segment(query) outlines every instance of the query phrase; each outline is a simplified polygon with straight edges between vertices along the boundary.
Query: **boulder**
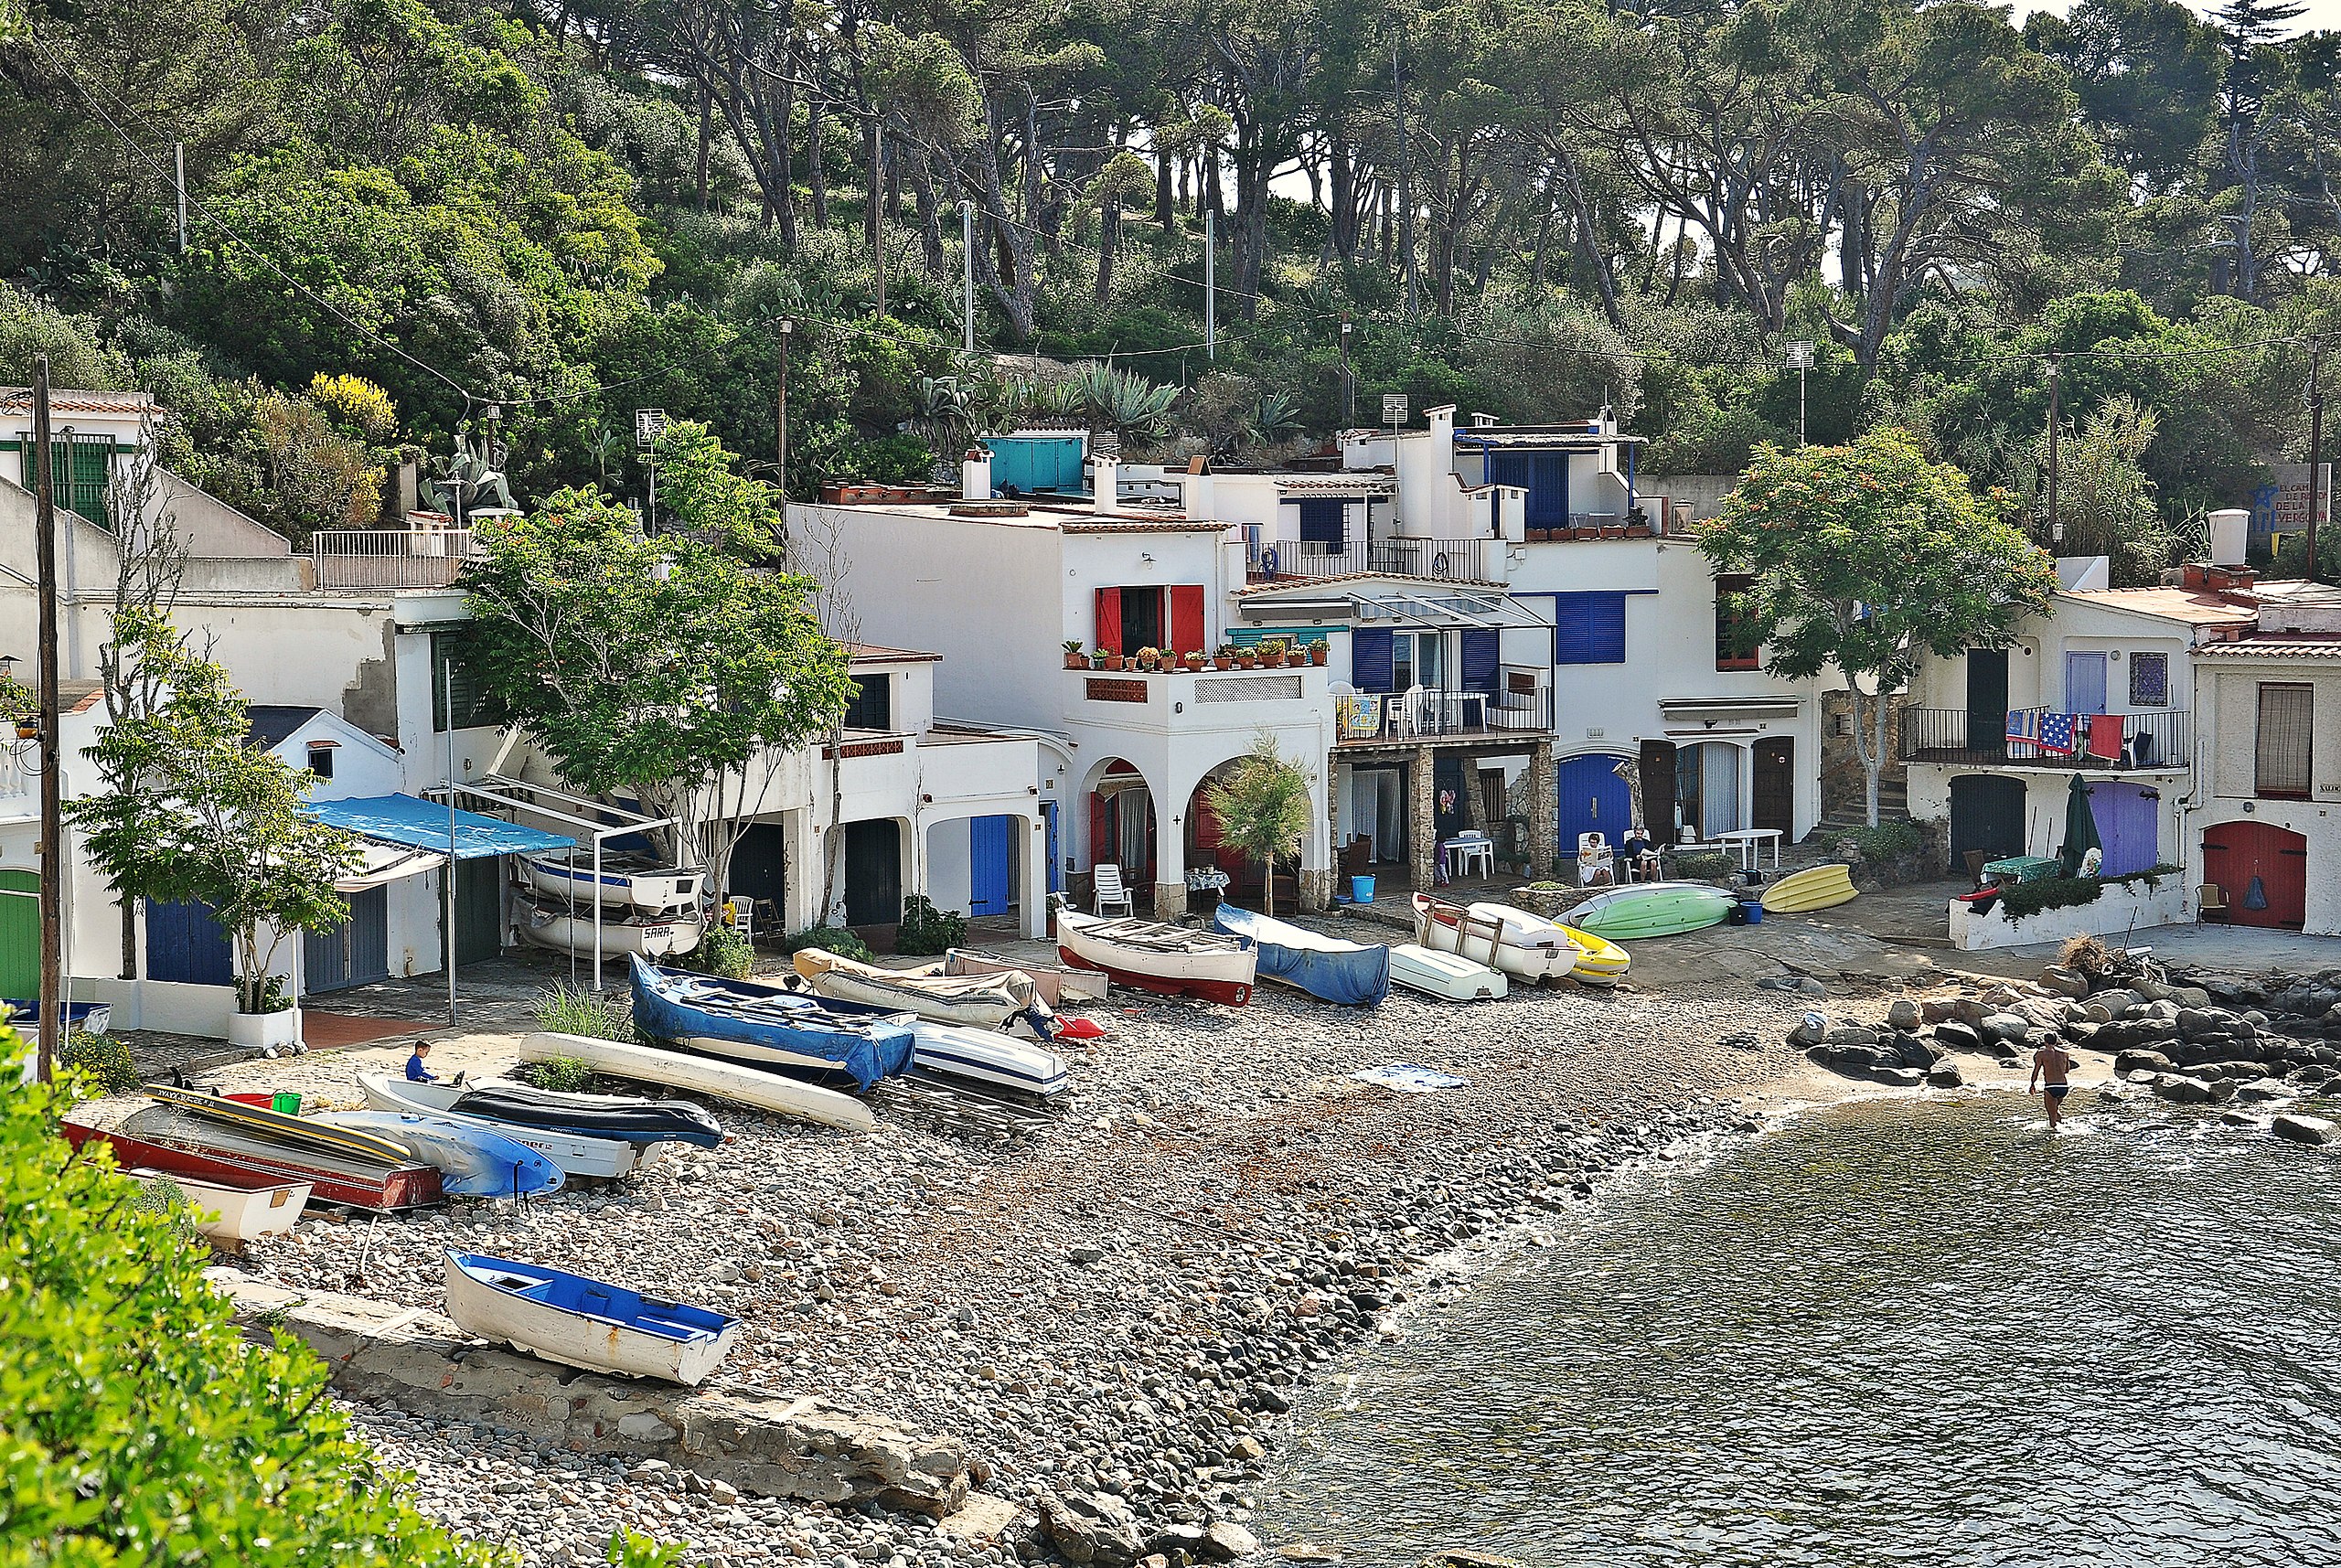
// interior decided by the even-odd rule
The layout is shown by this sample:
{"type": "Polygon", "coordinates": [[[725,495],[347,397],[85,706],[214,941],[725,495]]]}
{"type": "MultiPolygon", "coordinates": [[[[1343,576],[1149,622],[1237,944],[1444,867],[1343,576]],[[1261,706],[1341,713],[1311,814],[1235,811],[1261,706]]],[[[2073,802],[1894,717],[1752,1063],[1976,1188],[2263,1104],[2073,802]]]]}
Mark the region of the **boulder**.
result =
{"type": "Polygon", "coordinates": [[[1910,998],[1903,997],[1893,1001],[1887,1008],[1887,1022],[1894,1029],[1906,1031],[1917,1028],[1921,1021],[1921,1012],[1917,1003],[1910,998]]]}
{"type": "Polygon", "coordinates": [[[2115,1055],[2114,1067],[2116,1073],[2125,1077],[2139,1073],[2172,1072],[2175,1065],[2168,1057],[2158,1051],[2142,1049],[2127,1049],[2115,1055]]]}
{"type": "Polygon", "coordinates": [[[1941,1061],[1933,1065],[1924,1075],[1927,1086],[1943,1089],[1955,1089],[1964,1086],[1965,1081],[1958,1066],[1948,1061],[1941,1061]]]}
{"type": "Polygon", "coordinates": [[[1900,1065],[1921,1068],[1931,1066],[1938,1053],[1917,1035],[1902,1030],[1880,1046],[1881,1054],[1891,1052],[1900,1065]]]}
{"type": "MultiPolygon", "coordinates": [[[[1919,1003],[1919,1013],[1923,1022],[1931,1025],[1958,1019],[1957,998],[1928,998],[1919,1003]]],[[[2341,1021],[2341,1014],[2336,1014],[2336,1021],[2341,1021]]]]}
{"type": "Polygon", "coordinates": [[[1982,1042],[1980,1035],[1972,1025],[1954,1019],[1946,1019],[1935,1024],[1934,1036],[1937,1044],[1947,1050],[1959,1051],[1981,1050],[1982,1042]]]}
{"type": "Polygon", "coordinates": [[[2206,1103],[2213,1098],[2212,1089],[2207,1082],[2182,1074],[2159,1075],[2154,1083],[2154,1092],[2163,1098],[2177,1103],[2192,1104],[2206,1103]]]}
{"type": "Polygon", "coordinates": [[[1925,1074],[1918,1069],[1895,1066],[1880,1066],[1872,1070],[1869,1075],[1874,1082],[1892,1086],[1912,1088],[1920,1087],[1925,1082],[1925,1074]]]}
{"type": "Polygon", "coordinates": [[[1234,1562],[1256,1554],[1261,1550],[1261,1544],[1256,1536],[1242,1525],[1230,1520],[1213,1522],[1204,1531],[1200,1554],[1210,1561],[1222,1563],[1234,1562]]]}
{"type": "Polygon", "coordinates": [[[1826,1040],[1829,1030],[1825,1017],[1816,1012],[1807,1012],[1790,1030],[1788,1039],[1790,1043],[1801,1047],[1818,1046],[1826,1040]]]}
{"type": "Polygon", "coordinates": [[[1986,1017],[1980,1025],[1980,1032],[1985,1040],[2021,1045],[2027,1037],[2030,1022],[2021,1015],[2012,1012],[1999,1012],[1986,1017]]]}
{"type": "Polygon", "coordinates": [[[2237,1089],[2237,1100],[2249,1103],[2256,1103],[2291,1099],[2296,1095],[2295,1088],[2280,1079],[2263,1077],[2246,1080],[2239,1083],[2237,1089]]]}
{"type": "Polygon", "coordinates": [[[1830,1029],[1825,1042],[1833,1048],[1858,1047],[1870,1048],[1879,1044],[1879,1032],[1865,1026],[1847,1024],[1830,1029]]]}
{"type": "Polygon", "coordinates": [[[2276,1115],[2271,1123],[2271,1130],[2277,1137],[2311,1146],[2323,1147],[2341,1138],[2341,1124],[2317,1116],[2288,1113],[2276,1115]]]}
{"type": "Polygon", "coordinates": [[[2051,965],[2045,967],[2041,973],[2040,983],[2045,988],[2060,995],[2075,998],[2084,998],[2090,995],[2090,985],[2086,977],[2058,965],[2051,965]]]}
{"type": "Polygon", "coordinates": [[[1042,1515],[1051,1541],[1068,1561],[1082,1564],[1098,1563],[1101,1568],[1132,1568],[1143,1552],[1145,1544],[1135,1515],[1127,1504],[1106,1493],[1078,1492],[1061,1498],[1050,1498],[1042,1503],[1042,1515]]]}
{"type": "Polygon", "coordinates": [[[2118,987],[2097,993],[2092,998],[2093,1004],[2106,1008],[2112,1018],[2121,1019],[2132,1008],[2142,1005],[2144,999],[2134,990],[2124,987],[2118,987]]]}

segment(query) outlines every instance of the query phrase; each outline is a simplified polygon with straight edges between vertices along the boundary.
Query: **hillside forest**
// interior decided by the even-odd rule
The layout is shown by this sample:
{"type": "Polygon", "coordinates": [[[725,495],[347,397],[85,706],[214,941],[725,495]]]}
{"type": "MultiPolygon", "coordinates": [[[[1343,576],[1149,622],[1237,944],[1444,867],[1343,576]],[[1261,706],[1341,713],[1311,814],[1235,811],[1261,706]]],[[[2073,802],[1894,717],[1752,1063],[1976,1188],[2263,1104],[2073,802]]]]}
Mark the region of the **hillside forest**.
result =
{"type": "Polygon", "coordinates": [[[1755,446],[1905,425],[1929,453],[2027,496],[2046,531],[2043,451],[2056,381],[2067,538],[2148,581],[2213,507],[2247,503],[2272,463],[2304,456],[2324,333],[2341,331],[2341,35],[2304,33],[2295,4],[2232,0],[2207,17],[2173,0],[2076,0],[2068,17],[1938,0],[0,0],[0,381],[21,383],[43,349],[59,384],[153,390],[175,467],[291,536],[381,517],[390,465],[492,417],[521,500],[588,481],[639,495],[635,410],[705,421],[752,472],[773,477],[785,357],[790,493],[834,479],[922,480],[978,434],[1036,417],[1081,420],[1137,453],[1277,455],[1378,416],[1384,391],[1525,421],[1614,414],[1647,441],[1646,473],[1735,473],[1755,446]],[[977,352],[963,351],[962,281],[972,275],[977,352]]]}

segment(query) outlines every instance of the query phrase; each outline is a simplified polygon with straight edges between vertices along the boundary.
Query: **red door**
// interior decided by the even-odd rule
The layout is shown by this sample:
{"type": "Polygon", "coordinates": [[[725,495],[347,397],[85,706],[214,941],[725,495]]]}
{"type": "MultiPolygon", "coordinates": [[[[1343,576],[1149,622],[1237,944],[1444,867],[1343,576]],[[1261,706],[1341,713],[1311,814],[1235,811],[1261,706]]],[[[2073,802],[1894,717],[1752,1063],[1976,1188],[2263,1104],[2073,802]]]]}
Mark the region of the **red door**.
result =
{"type": "Polygon", "coordinates": [[[2207,829],[2204,837],[2205,880],[2220,888],[2234,924],[2299,930],[2304,923],[2307,848],[2304,837],[2269,824],[2231,821],[2207,829]]]}

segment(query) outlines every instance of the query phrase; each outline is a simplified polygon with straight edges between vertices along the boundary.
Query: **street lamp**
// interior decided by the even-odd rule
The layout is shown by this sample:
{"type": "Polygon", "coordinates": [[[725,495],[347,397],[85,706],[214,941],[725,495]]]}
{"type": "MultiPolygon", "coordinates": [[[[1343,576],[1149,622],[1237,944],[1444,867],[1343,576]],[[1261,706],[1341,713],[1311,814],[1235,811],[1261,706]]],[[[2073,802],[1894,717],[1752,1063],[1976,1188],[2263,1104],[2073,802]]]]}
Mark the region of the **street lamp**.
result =
{"type": "Polygon", "coordinates": [[[1814,363],[1815,345],[1810,340],[1790,340],[1786,345],[1785,367],[1796,369],[1799,375],[1799,443],[1801,448],[1806,443],[1806,375],[1814,363]]]}

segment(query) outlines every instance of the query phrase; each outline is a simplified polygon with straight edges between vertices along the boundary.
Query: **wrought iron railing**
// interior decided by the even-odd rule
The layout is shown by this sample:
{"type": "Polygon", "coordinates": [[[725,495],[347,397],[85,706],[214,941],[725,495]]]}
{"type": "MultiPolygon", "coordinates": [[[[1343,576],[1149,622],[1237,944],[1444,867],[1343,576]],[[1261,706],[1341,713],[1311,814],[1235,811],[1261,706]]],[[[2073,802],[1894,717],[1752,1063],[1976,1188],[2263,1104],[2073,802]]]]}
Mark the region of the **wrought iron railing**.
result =
{"type": "Polygon", "coordinates": [[[2192,755],[2191,713],[2182,709],[2157,709],[2122,715],[2120,746],[2112,756],[2091,751],[2091,716],[2072,716],[2071,751],[2061,749],[2067,738],[2060,723],[2042,727],[2041,719],[2057,715],[2053,709],[2026,709],[2011,713],[1931,709],[1904,709],[1899,715],[1899,758],[1906,763],[1958,763],[2026,767],[2172,768],[2187,766],[2192,755]],[[2049,735],[2055,743],[2010,736],[2012,716],[2029,736],[2049,735]]]}
{"type": "Polygon", "coordinates": [[[319,589],[447,587],[455,583],[466,560],[476,553],[473,530],[466,528],[401,530],[320,530],[312,537],[312,558],[319,589]]]}
{"type": "Polygon", "coordinates": [[[1451,739],[1549,731],[1552,725],[1551,687],[1540,685],[1528,691],[1481,691],[1416,688],[1406,693],[1362,693],[1336,698],[1337,741],[1347,742],[1402,741],[1416,739],[1451,739]]]}

